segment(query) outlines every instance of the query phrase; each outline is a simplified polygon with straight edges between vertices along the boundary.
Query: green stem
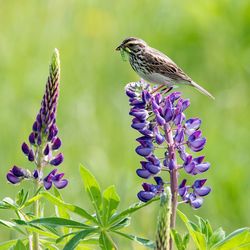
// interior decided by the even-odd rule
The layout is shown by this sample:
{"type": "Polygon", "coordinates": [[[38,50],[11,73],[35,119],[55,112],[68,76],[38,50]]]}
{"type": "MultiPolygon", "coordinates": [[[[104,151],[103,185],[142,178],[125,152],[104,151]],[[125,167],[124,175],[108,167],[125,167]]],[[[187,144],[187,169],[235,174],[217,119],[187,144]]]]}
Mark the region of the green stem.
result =
{"type": "MultiPolygon", "coordinates": [[[[33,232],[33,248],[29,250],[39,250],[39,234],[37,232],[33,232]]],[[[34,202],[34,216],[35,218],[39,218],[40,212],[39,214],[40,208],[40,203],[39,199],[34,202]]],[[[39,177],[35,183],[35,194],[36,192],[39,188],[40,186],[39,181],[39,177]]]]}

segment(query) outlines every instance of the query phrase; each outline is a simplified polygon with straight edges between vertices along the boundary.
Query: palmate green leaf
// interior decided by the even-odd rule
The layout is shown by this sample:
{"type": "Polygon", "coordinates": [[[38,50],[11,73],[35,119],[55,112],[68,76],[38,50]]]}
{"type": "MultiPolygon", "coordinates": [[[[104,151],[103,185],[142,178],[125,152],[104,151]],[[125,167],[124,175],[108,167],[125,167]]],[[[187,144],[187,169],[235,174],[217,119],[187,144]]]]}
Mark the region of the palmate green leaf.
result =
{"type": "MultiPolygon", "coordinates": [[[[69,212],[68,214],[67,212],[63,207],[59,206],[56,205],[56,215],[59,217],[67,219],[71,219],[70,218],[69,212]]],[[[54,188],[54,193],[56,198],[63,202],[62,196],[61,195],[57,188],[54,188]]]]}
{"type": "Polygon", "coordinates": [[[36,224],[48,226],[66,226],[72,228],[81,228],[88,229],[92,228],[92,227],[83,223],[82,223],[72,220],[62,218],[54,217],[46,217],[44,218],[36,219],[29,222],[26,222],[27,225],[31,225],[36,224]]]}
{"type": "Polygon", "coordinates": [[[112,231],[113,231],[126,227],[130,225],[130,222],[131,218],[129,217],[127,217],[125,218],[117,223],[118,224],[113,224],[113,226],[108,229],[112,231]]]}
{"type": "MultiPolygon", "coordinates": [[[[16,244],[17,240],[16,239],[14,240],[6,241],[4,242],[0,242],[0,250],[10,250],[12,246],[14,246],[16,244]]],[[[28,240],[26,239],[20,239],[22,240],[24,244],[26,244],[28,240]]]]}
{"type": "Polygon", "coordinates": [[[139,202],[134,204],[128,208],[121,212],[113,215],[110,220],[109,222],[109,226],[110,225],[114,224],[122,220],[131,214],[144,207],[147,206],[153,202],[159,200],[159,197],[157,197],[145,203],[139,202]]]}
{"type": "Polygon", "coordinates": [[[103,231],[104,232],[101,232],[99,239],[99,246],[100,246],[102,250],[114,250],[118,249],[112,239],[107,233],[103,231]]]}
{"type": "Polygon", "coordinates": [[[8,221],[0,219],[0,224],[5,226],[11,229],[15,230],[24,235],[26,235],[26,233],[21,230],[16,224],[17,223],[15,223],[8,221]]]}
{"type": "Polygon", "coordinates": [[[13,248],[13,250],[27,250],[27,249],[21,240],[18,240],[16,244],[13,248]]]}
{"type": "Polygon", "coordinates": [[[87,193],[96,212],[97,218],[99,219],[99,223],[101,221],[100,217],[101,213],[102,199],[101,190],[100,192],[100,187],[97,181],[90,171],[86,168],[84,166],[80,165],[80,174],[84,184],[85,189],[87,193]]]}
{"type": "Polygon", "coordinates": [[[119,231],[113,231],[113,232],[126,238],[136,242],[142,245],[151,249],[154,249],[155,245],[153,241],[146,239],[142,238],[129,234],[123,233],[119,231]]]}
{"type": "Polygon", "coordinates": [[[195,230],[199,230],[198,225],[194,226],[195,224],[190,222],[186,216],[181,212],[178,209],[177,211],[179,216],[185,224],[196,246],[199,250],[206,250],[207,248],[206,240],[205,239],[205,235],[204,235],[200,232],[195,230]]]}
{"type": "Polygon", "coordinates": [[[48,192],[41,192],[40,195],[45,198],[49,201],[55,205],[56,205],[62,208],[65,208],[74,213],[82,217],[83,218],[87,219],[95,223],[97,223],[97,222],[96,218],[91,215],[85,210],[80,207],[73,205],[69,203],[66,203],[56,197],[50,193],[48,192]]]}
{"type": "Polygon", "coordinates": [[[207,221],[209,220],[204,220],[204,219],[198,216],[194,216],[197,218],[199,227],[200,228],[200,232],[205,235],[207,243],[208,241],[208,240],[211,236],[213,232],[213,231],[209,222],[207,221]]]}
{"type": "Polygon", "coordinates": [[[115,213],[118,206],[120,202],[120,198],[117,193],[114,186],[111,186],[104,190],[103,195],[103,204],[102,217],[104,224],[105,225],[106,225],[111,216],[115,213]]]}
{"type": "Polygon", "coordinates": [[[28,197],[29,193],[24,191],[23,188],[22,190],[18,192],[17,196],[15,201],[17,202],[15,203],[19,206],[22,206],[26,201],[28,197]]]}
{"type": "Polygon", "coordinates": [[[83,230],[78,232],[74,237],[72,237],[64,247],[63,250],[70,250],[75,249],[75,248],[79,243],[80,241],[89,235],[95,232],[97,230],[95,229],[86,229],[88,230],[83,230]]]}
{"type": "Polygon", "coordinates": [[[34,196],[28,200],[22,205],[20,209],[22,209],[31,205],[36,201],[40,199],[42,196],[41,194],[38,194],[34,196]]]}
{"type": "Polygon", "coordinates": [[[209,239],[208,243],[209,247],[211,247],[221,241],[224,240],[225,236],[225,232],[221,227],[219,228],[213,232],[213,233],[209,239]]]}
{"type": "Polygon", "coordinates": [[[3,200],[4,203],[10,207],[8,208],[14,209],[12,210],[17,210],[18,207],[13,199],[9,197],[5,197],[3,200]]]}
{"type": "Polygon", "coordinates": [[[176,246],[178,250],[185,250],[185,248],[182,243],[182,239],[180,235],[177,231],[178,230],[172,229],[171,230],[171,236],[174,241],[176,246]]]}
{"type": "Polygon", "coordinates": [[[212,247],[211,250],[228,250],[233,249],[231,250],[238,249],[242,250],[245,249],[250,249],[250,228],[246,227],[248,228],[242,228],[237,230],[233,232],[224,239],[212,247]]]}
{"type": "MultiPolygon", "coordinates": [[[[70,216],[66,209],[60,206],[55,205],[55,208],[56,216],[61,218],[70,219],[70,216]]],[[[54,193],[57,199],[61,200],[62,201],[63,201],[62,197],[60,193],[57,188],[54,188],[54,193]]],[[[64,227],[62,228],[63,234],[68,234],[70,231],[70,229],[66,227],[64,227]]]]}

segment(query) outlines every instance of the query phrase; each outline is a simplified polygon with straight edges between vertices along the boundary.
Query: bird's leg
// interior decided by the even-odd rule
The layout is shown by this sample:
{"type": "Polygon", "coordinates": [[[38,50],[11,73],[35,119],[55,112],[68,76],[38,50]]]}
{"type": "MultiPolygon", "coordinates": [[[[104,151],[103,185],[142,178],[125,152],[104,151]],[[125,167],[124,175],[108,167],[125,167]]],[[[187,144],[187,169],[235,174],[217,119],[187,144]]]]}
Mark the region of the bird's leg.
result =
{"type": "Polygon", "coordinates": [[[150,93],[153,94],[161,89],[167,85],[162,84],[162,85],[159,86],[150,93]]]}
{"type": "Polygon", "coordinates": [[[174,87],[168,87],[168,88],[162,91],[162,95],[164,95],[171,91],[173,88],[174,87]]]}

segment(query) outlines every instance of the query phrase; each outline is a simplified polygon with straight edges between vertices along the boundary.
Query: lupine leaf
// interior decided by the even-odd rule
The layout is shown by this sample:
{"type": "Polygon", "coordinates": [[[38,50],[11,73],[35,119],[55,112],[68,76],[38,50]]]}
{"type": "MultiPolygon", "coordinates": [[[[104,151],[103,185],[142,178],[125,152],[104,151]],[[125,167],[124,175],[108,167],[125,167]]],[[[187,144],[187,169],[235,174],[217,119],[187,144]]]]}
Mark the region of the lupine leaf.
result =
{"type": "Polygon", "coordinates": [[[159,200],[159,197],[157,197],[145,203],[139,202],[134,204],[128,208],[121,212],[113,215],[110,220],[109,223],[110,225],[122,220],[128,216],[129,215],[146,206],[155,201],[159,200]]]}
{"type": "Polygon", "coordinates": [[[219,228],[213,232],[213,233],[209,239],[208,243],[210,247],[211,247],[220,241],[222,241],[225,237],[225,232],[221,227],[219,228]]]}
{"type": "Polygon", "coordinates": [[[240,228],[242,229],[238,229],[230,234],[226,238],[219,242],[210,249],[214,250],[218,250],[237,249],[250,249],[250,228],[240,228]]]}
{"type": "Polygon", "coordinates": [[[102,201],[102,197],[100,189],[100,187],[97,181],[90,171],[81,165],[80,167],[80,171],[81,177],[83,181],[85,189],[88,195],[96,212],[97,216],[99,219],[100,220],[101,209],[102,201]]]}
{"type": "Polygon", "coordinates": [[[106,234],[108,233],[104,232],[101,232],[99,239],[99,244],[102,250],[113,250],[117,249],[117,248],[114,243],[110,236],[106,234]]]}
{"type": "Polygon", "coordinates": [[[136,242],[151,249],[154,249],[155,245],[153,241],[146,239],[142,238],[129,234],[123,233],[119,231],[113,231],[113,232],[122,236],[126,238],[136,242]]]}
{"type": "Polygon", "coordinates": [[[92,228],[88,225],[72,220],[62,218],[54,217],[46,217],[44,218],[36,219],[29,222],[26,222],[28,225],[31,224],[47,225],[52,226],[65,226],[73,228],[83,228],[88,229],[92,228]]]}
{"type": "Polygon", "coordinates": [[[110,230],[114,231],[128,226],[130,225],[130,217],[127,217],[125,218],[117,223],[118,224],[114,224],[111,228],[110,226],[110,230]]]}
{"type": "Polygon", "coordinates": [[[172,229],[171,230],[171,236],[174,240],[176,246],[178,250],[185,250],[185,249],[182,243],[182,239],[180,235],[177,231],[178,230],[172,229]]]}
{"type": "Polygon", "coordinates": [[[91,215],[85,210],[80,207],[67,203],[64,202],[59,199],[51,194],[52,193],[46,192],[41,192],[40,194],[49,201],[55,205],[59,206],[63,208],[65,208],[72,212],[73,212],[82,217],[89,220],[95,222],[93,223],[97,223],[97,222],[96,218],[91,215]]]}
{"type": "Polygon", "coordinates": [[[183,238],[182,243],[184,247],[184,249],[186,249],[189,242],[190,237],[189,233],[186,233],[183,238]]]}
{"type": "Polygon", "coordinates": [[[88,230],[84,230],[79,232],[73,237],[72,237],[64,247],[63,250],[70,250],[75,249],[75,248],[79,243],[80,241],[90,234],[96,230],[94,229],[86,229],[88,230]]]}
{"type": "Polygon", "coordinates": [[[111,186],[104,190],[103,195],[103,209],[102,214],[104,225],[106,225],[111,216],[114,214],[120,202],[120,198],[117,193],[114,186],[111,186]]]}
{"type": "Polygon", "coordinates": [[[13,199],[9,197],[5,197],[3,200],[4,203],[10,206],[10,208],[14,209],[15,211],[17,209],[17,205],[16,205],[14,200],[13,199]]]}
{"type": "Polygon", "coordinates": [[[42,196],[39,194],[35,196],[34,196],[25,202],[21,208],[22,209],[29,206],[35,202],[35,201],[39,200],[42,196]]]}
{"type": "Polygon", "coordinates": [[[195,244],[198,249],[202,250],[206,250],[207,248],[206,244],[205,237],[201,232],[195,230],[199,230],[198,226],[188,220],[188,219],[183,213],[178,210],[177,211],[179,216],[185,224],[195,244]]]}
{"type": "MultiPolygon", "coordinates": [[[[57,217],[68,219],[70,219],[70,216],[68,212],[63,207],[55,205],[55,210],[57,217]]],[[[54,188],[54,193],[55,195],[59,200],[63,201],[62,197],[60,193],[57,188],[54,188]]],[[[70,229],[66,227],[63,228],[63,233],[66,234],[70,232],[70,229]]]]}
{"type": "Polygon", "coordinates": [[[8,221],[0,219],[0,224],[1,224],[9,228],[17,231],[22,234],[26,235],[26,233],[21,230],[15,223],[8,221]]]}
{"type": "MultiPolygon", "coordinates": [[[[11,248],[15,243],[16,245],[17,240],[16,239],[12,240],[3,242],[0,242],[0,250],[7,250],[11,249],[11,248]]],[[[25,242],[27,242],[27,240],[25,239],[22,240],[25,242]]]]}
{"type": "Polygon", "coordinates": [[[26,250],[26,248],[22,241],[20,240],[19,239],[13,249],[14,250],[26,250]]]}

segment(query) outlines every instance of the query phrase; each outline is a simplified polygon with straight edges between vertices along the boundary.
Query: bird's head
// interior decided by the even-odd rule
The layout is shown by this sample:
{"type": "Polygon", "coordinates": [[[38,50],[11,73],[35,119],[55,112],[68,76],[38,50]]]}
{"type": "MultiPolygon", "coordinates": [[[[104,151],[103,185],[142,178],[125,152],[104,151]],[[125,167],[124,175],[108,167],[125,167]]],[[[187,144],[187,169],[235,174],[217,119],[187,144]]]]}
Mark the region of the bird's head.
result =
{"type": "Polygon", "coordinates": [[[130,55],[132,54],[136,54],[141,51],[147,46],[146,42],[138,38],[132,37],[128,37],[130,38],[126,38],[116,49],[116,50],[122,52],[120,53],[125,52],[130,55]]]}

